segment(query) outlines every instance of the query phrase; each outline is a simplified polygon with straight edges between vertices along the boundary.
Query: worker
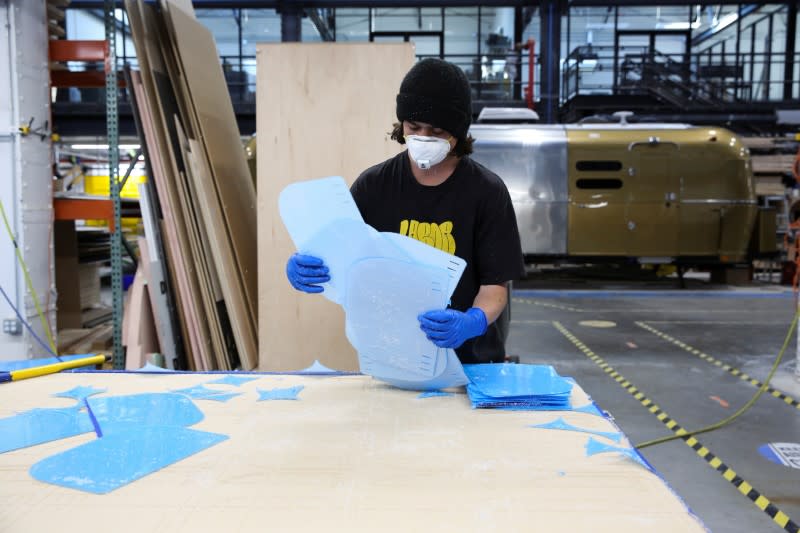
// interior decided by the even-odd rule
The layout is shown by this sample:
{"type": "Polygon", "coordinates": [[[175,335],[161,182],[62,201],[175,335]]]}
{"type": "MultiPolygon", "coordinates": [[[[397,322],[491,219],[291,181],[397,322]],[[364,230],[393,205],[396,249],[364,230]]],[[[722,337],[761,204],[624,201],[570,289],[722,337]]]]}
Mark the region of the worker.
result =
{"type": "MultiPolygon", "coordinates": [[[[472,114],[470,85],[464,72],[454,64],[438,59],[424,59],[413,66],[403,79],[396,100],[397,120],[390,137],[408,149],[364,171],[352,185],[351,192],[365,222],[379,231],[399,233],[421,241],[465,260],[467,265],[447,309],[429,310],[419,315],[420,326],[430,340],[439,347],[455,349],[462,363],[504,362],[507,330],[497,318],[508,311],[509,283],[525,275],[519,235],[510,195],[504,183],[498,176],[470,157],[474,140],[468,132],[472,114]]],[[[320,258],[295,253],[287,262],[286,271],[290,282],[296,289],[317,294],[325,289],[320,284],[330,280],[329,270],[320,258]]]]}

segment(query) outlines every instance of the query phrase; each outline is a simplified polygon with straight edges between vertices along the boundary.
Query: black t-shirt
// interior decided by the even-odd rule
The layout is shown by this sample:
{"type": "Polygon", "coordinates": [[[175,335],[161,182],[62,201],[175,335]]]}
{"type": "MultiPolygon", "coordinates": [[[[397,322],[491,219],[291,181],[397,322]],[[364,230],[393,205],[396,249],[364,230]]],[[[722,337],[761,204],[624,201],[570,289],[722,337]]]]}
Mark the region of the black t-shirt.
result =
{"type": "MultiPolygon", "coordinates": [[[[451,308],[463,311],[471,307],[481,285],[498,285],[525,275],[519,235],[513,206],[506,185],[497,175],[469,157],[462,157],[452,175],[442,184],[435,186],[422,186],[413,176],[407,152],[403,151],[396,156],[364,171],[350,189],[365,222],[379,231],[401,233],[464,259],[468,264],[452,297],[451,308]]],[[[469,340],[456,351],[463,363],[502,361],[505,354],[503,333],[494,322],[482,337],[469,340]]]]}

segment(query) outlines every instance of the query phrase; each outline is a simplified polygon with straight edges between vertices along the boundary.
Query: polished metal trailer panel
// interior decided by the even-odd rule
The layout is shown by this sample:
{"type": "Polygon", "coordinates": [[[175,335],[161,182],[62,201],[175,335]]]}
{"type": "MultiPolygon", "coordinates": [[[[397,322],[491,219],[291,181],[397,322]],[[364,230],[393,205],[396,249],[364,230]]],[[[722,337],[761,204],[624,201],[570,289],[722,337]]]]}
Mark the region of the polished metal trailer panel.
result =
{"type": "Polygon", "coordinates": [[[568,206],[567,171],[567,138],[563,126],[489,125],[473,125],[469,131],[475,139],[473,158],[500,176],[508,187],[516,214],[523,251],[526,255],[564,255],[567,251],[567,210],[568,206]]]}

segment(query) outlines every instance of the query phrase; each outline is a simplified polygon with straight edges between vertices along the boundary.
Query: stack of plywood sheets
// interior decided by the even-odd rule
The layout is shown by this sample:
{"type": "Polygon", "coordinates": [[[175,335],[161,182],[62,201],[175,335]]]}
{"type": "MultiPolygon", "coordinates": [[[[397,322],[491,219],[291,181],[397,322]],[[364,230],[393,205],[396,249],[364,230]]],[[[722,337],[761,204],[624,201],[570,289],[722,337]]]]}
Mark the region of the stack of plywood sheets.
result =
{"type": "Polygon", "coordinates": [[[261,44],[257,48],[257,127],[259,230],[258,234],[260,369],[265,370],[296,370],[308,367],[316,359],[329,367],[341,370],[358,370],[357,356],[344,335],[344,314],[340,307],[320,296],[300,293],[292,288],[286,279],[284,270],[287,259],[295,250],[278,213],[278,195],[285,186],[293,182],[335,175],[343,176],[350,184],[365,169],[396,154],[402,147],[388,137],[396,120],[395,100],[402,78],[415,62],[413,45],[408,43],[384,44],[282,44],[261,44]]]}
{"type": "Polygon", "coordinates": [[[131,73],[131,83],[162,218],[160,224],[171,284],[174,289],[184,347],[190,368],[200,370],[243,368],[252,370],[257,364],[256,198],[228,91],[212,34],[195,18],[191,2],[180,0],[161,0],[157,6],[138,0],[125,0],[140,71],[131,73]]]}

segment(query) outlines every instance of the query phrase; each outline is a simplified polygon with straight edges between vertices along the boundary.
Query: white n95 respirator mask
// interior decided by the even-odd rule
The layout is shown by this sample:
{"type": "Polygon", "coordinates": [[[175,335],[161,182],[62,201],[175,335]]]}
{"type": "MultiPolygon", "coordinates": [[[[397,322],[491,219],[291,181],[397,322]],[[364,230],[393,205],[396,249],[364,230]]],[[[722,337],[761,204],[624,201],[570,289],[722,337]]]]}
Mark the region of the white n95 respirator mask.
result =
{"type": "Polygon", "coordinates": [[[411,157],[420,169],[427,170],[444,160],[451,150],[449,140],[436,137],[413,135],[407,135],[405,139],[411,157]]]}

